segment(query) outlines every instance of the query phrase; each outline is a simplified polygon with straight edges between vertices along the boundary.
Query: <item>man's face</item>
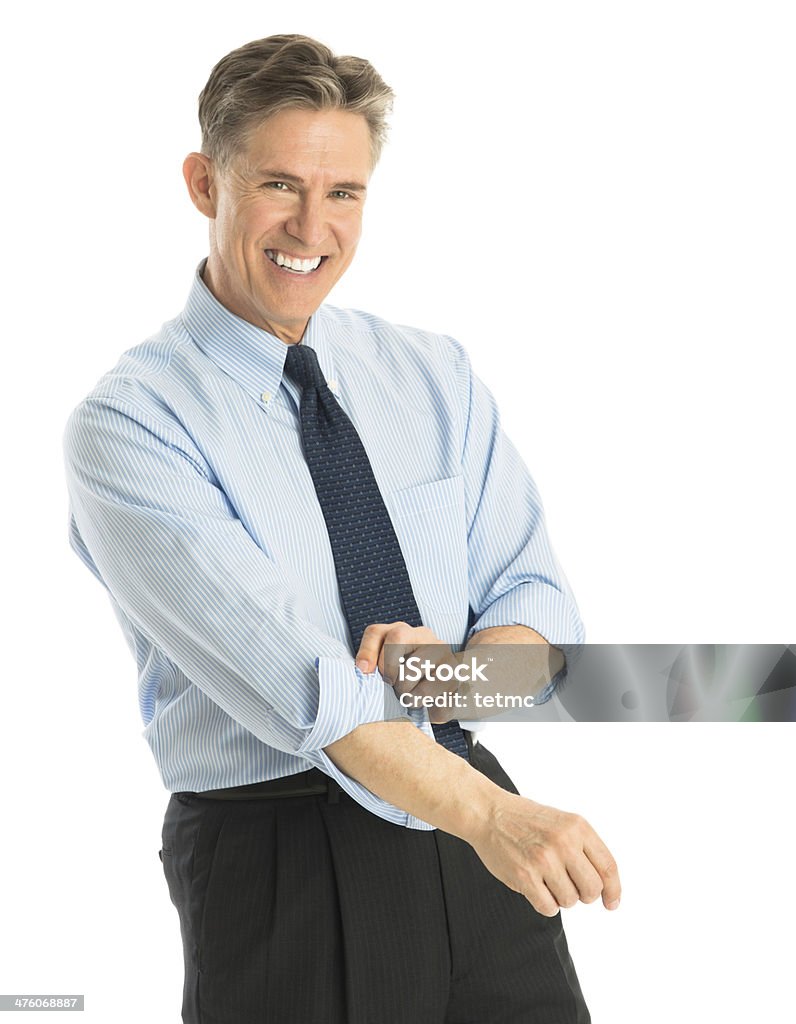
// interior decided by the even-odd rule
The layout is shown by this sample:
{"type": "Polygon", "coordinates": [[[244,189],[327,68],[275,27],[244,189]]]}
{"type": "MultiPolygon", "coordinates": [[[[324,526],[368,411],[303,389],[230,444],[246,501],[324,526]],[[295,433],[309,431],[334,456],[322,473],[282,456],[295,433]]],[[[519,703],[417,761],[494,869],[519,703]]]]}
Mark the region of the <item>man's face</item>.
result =
{"type": "Polygon", "coordinates": [[[211,206],[211,246],[204,279],[217,298],[236,315],[292,344],[300,340],[307,322],[351,263],[359,240],[366,187],[371,171],[370,136],[364,116],[344,111],[285,110],[271,117],[252,133],[244,151],[236,155],[225,172],[211,172],[209,191],[211,206]]]}

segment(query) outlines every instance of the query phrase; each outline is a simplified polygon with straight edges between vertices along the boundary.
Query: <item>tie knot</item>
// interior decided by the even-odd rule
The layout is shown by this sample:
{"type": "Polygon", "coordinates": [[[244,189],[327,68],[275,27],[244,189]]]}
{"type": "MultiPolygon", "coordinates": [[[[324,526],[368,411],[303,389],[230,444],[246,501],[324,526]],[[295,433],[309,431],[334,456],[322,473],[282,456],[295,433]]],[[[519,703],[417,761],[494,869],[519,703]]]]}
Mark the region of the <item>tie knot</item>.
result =
{"type": "Polygon", "coordinates": [[[320,387],[327,384],[319,365],[315,351],[302,343],[289,345],[284,367],[285,373],[303,389],[312,386],[320,387]]]}

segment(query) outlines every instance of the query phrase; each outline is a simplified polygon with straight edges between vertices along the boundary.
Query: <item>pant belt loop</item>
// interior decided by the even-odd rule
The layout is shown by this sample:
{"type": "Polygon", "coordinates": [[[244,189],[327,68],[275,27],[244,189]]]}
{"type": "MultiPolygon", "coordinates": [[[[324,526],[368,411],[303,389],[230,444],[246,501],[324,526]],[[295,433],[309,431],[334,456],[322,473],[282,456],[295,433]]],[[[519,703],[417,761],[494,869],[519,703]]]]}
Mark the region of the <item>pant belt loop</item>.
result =
{"type": "Polygon", "coordinates": [[[327,798],[327,802],[335,804],[339,803],[341,788],[335,780],[329,777],[327,781],[328,789],[327,798]]]}

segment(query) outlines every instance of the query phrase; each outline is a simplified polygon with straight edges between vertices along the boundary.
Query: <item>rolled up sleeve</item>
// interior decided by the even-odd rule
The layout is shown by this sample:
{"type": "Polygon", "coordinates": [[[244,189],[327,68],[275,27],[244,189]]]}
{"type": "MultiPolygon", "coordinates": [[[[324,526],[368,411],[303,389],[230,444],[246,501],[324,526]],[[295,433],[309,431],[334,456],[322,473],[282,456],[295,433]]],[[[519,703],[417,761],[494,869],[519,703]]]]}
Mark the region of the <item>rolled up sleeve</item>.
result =
{"type": "Polygon", "coordinates": [[[275,562],[253,541],[188,437],[156,413],[148,415],[139,407],[126,404],[117,397],[84,402],[73,414],[66,429],[65,446],[74,546],[97,574],[124,615],[210,699],[260,741],[282,751],[308,756],[364,723],[384,718],[386,685],[379,679],[361,677],[346,646],[307,618],[275,562]]]}

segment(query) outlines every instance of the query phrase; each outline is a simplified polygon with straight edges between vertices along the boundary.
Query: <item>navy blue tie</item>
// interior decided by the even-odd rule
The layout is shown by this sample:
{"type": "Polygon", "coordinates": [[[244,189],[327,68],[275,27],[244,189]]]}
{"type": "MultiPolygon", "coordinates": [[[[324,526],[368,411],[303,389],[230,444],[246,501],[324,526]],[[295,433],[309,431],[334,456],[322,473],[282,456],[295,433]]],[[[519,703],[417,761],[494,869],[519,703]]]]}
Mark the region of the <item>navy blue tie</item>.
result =
{"type": "MultiPolygon", "coordinates": [[[[335,564],[338,583],[354,649],[358,650],[365,628],[370,624],[403,621],[414,627],[423,625],[401,549],[363,444],[354,426],[329,389],[313,349],[300,343],[288,346],[284,370],[301,389],[300,420],[304,453],[325,520],[335,564]]],[[[432,726],[437,741],[460,756],[468,757],[466,740],[458,721],[432,726]]]]}

